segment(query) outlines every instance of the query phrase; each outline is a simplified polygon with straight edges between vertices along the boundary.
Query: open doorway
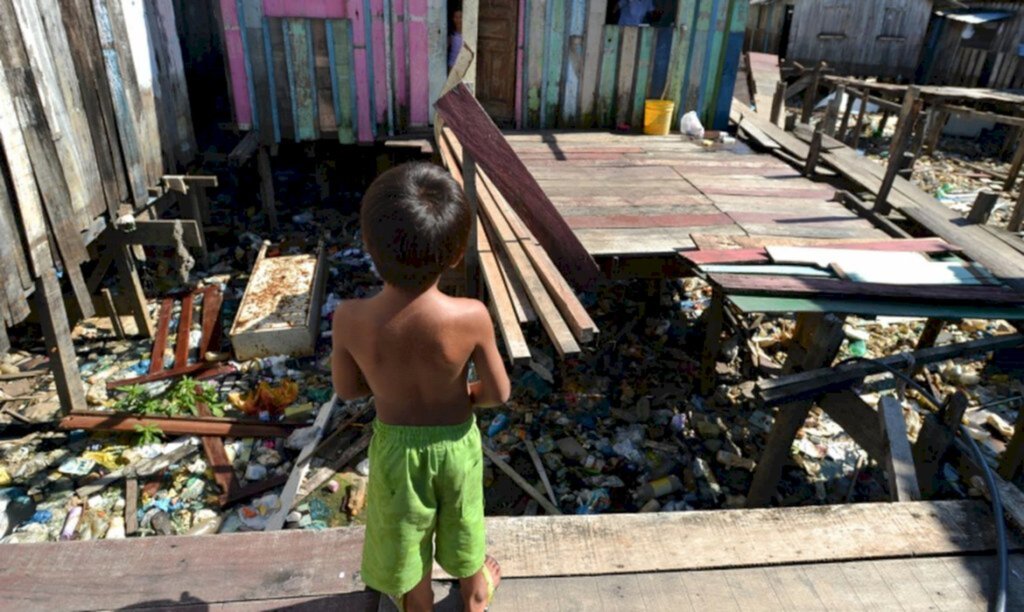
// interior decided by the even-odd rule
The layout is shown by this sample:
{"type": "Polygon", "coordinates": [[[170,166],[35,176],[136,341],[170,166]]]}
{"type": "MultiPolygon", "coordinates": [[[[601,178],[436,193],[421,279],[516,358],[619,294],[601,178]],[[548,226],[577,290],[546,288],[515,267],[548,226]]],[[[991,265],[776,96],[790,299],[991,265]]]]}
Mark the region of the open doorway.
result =
{"type": "Polygon", "coordinates": [[[504,127],[514,123],[516,79],[516,50],[518,26],[518,0],[479,0],[477,75],[476,83],[478,100],[495,122],[504,127]]]}

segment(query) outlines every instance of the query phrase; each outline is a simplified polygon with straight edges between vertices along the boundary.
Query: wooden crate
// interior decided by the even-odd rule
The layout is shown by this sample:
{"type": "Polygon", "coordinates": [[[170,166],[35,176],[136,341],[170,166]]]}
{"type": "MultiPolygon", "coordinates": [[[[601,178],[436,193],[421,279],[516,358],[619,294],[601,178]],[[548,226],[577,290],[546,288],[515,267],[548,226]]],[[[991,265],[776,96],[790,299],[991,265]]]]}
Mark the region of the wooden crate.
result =
{"type": "Polygon", "coordinates": [[[320,313],[326,274],[326,264],[322,247],[316,254],[285,255],[266,257],[267,244],[260,250],[229,335],[237,360],[244,360],[275,355],[307,356],[313,354],[319,330],[320,313]]]}

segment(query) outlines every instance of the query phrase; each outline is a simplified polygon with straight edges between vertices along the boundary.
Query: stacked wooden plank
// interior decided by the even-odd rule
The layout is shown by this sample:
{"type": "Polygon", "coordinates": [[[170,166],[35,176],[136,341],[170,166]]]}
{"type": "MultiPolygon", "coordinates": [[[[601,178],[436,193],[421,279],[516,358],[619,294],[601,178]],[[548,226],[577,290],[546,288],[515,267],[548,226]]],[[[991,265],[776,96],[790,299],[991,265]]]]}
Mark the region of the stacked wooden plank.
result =
{"type": "MultiPolygon", "coordinates": [[[[597,327],[546,252],[485,172],[478,167],[475,171],[479,217],[476,235],[480,262],[480,273],[489,293],[491,309],[503,338],[508,358],[514,363],[530,360],[530,352],[524,337],[521,325],[538,319],[560,355],[564,357],[580,353],[580,343],[589,343],[597,332],[597,327]]],[[[447,127],[438,146],[446,166],[460,184],[464,184],[462,145],[447,127]]]]}

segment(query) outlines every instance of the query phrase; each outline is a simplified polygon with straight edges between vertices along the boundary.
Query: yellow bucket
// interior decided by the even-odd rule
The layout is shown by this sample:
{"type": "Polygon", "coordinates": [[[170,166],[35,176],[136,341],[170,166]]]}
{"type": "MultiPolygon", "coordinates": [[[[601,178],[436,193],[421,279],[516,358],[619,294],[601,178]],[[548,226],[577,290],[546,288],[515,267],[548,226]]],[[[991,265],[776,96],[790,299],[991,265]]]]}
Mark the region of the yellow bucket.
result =
{"type": "Polygon", "coordinates": [[[644,124],[644,134],[651,135],[669,135],[674,108],[674,102],[669,100],[649,99],[645,101],[644,124]]]}

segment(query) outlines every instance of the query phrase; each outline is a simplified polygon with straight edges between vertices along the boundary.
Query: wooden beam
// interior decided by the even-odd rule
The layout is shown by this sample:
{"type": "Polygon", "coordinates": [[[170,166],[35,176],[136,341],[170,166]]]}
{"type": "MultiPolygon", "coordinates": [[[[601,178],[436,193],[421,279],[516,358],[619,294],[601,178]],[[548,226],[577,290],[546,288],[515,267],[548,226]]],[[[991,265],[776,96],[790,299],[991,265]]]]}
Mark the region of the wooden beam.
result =
{"type": "Polygon", "coordinates": [[[256,152],[260,145],[260,132],[256,130],[252,130],[247,133],[231,151],[228,155],[228,161],[229,165],[236,168],[245,164],[256,152]]]}
{"type": "Polygon", "coordinates": [[[944,345],[916,351],[911,354],[904,353],[880,358],[877,364],[872,361],[846,363],[833,368],[825,367],[771,379],[759,380],[755,389],[765,405],[770,406],[799,399],[815,398],[828,391],[848,388],[868,376],[885,372],[887,367],[906,367],[912,363],[920,365],[939,362],[954,358],[966,358],[1005,348],[1013,348],[1024,345],[1024,335],[1017,334],[990,337],[959,344],[944,345]]]}
{"type": "Polygon", "coordinates": [[[37,313],[41,322],[51,369],[54,375],[56,388],[62,411],[66,412],[85,409],[86,405],[85,392],[72,340],[64,303],[55,270],[41,270],[36,282],[35,292],[37,303],[37,313]]]}
{"type": "Polygon", "coordinates": [[[925,415],[918,437],[912,448],[913,458],[918,484],[923,495],[927,497],[933,494],[937,488],[938,481],[942,476],[941,472],[943,461],[957,434],[957,429],[969,404],[968,396],[961,391],[956,391],[947,401],[938,415],[932,414],[925,415]]]}
{"type": "MultiPolygon", "coordinates": [[[[830,244],[828,248],[837,249],[874,250],[892,252],[947,253],[960,251],[957,247],[937,238],[917,238],[915,239],[871,241],[830,244]]],[[[771,258],[764,247],[740,249],[702,250],[678,251],[679,256],[694,265],[721,263],[771,263],[771,258]]]]}
{"type": "Polygon", "coordinates": [[[852,142],[850,144],[851,147],[856,150],[863,132],[864,130],[864,120],[866,116],[869,95],[865,89],[861,94],[860,101],[860,106],[855,126],[854,127],[852,142]]]}
{"type": "MultiPolygon", "coordinates": [[[[775,493],[784,463],[789,458],[791,446],[798,430],[802,427],[814,400],[798,400],[779,407],[765,444],[764,450],[758,462],[747,498],[747,507],[755,507],[767,505],[775,493]]],[[[801,317],[798,324],[798,337],[803,336],[810,339],[803,345],[804,353],[802,358],[789,360],[797,370],[814,370],[831,364],[845,337],[842,328],[844,319],[831,315],[814,314],[801,317]]]]}
{"type": "Polygon", "coordinates": [[[287,482],[280,495],[280,506],[267,520],[265,530],[270,531],[279,530],[283,528],[286,518],[296,500],[299,488],[309,468],[311,458],[323,434],[338,398],[334,395],[320,407],[313,424],[314,434],[302,448],[294,463],[287,482]]]}
{"type": "Polygon", "coordinates": [[[998,193],[986,190],[981,190],[978,193],[970,211],[967,217],[968,222],[974,224],[983,224],[987,223],[992,211],[998,200],[998,193]]]}
{"type": "MultiPolygon", "coordinates": [[[[1021,136],[1007,173],[1007,176],[1003,186],[1004,191],[1011,192],[1015,183],[1019,173],[1024,165],[1024,129],[1020,129],[1021,136]]],[[[1024,187],[1021,191],[1024,192],[1024,187]]]]}
{"type": "Polygon", "coordinates": [[[580,288],[591,288],[600,278],[600,269],[543,191],[465,85],[459,85],[439,99],[435,108],[466,150],[470,152],[498,189],[552,257],[566,279],[580,288]]]}
{"type": "Polygon", "coordinates": [[[181,435],[247,437],[265,438],[278,437],[286,437],[296,428],[306,423],[281,422],[272,424],[238,419],[207,417],[176,417],[138,416],[120,413],[74,410],[59,422],[60,429],[80,429],[110,431],[135,431],[136,426],[156,425],[166,434],[181,435]]]}
{"type": "MultiPolygon", "coordinates": [[[[469,244],[475,244],[477,227],[476,220],[479,215],[477,170],[474,156],[468,152],[463,152],[461,167],[463,175],[463,188],[470,211],[471,222],[469,244]]],[[[472,249],[468,249],[466,254],[464,263],[466,290],[468,296],[474,298],[479,296],[481,282],[480,273],[479,251],[472,249]]]]}
{"type": "Polygon", "coordinates": [[[803,170],[803,174],[807,177],[813,177],[815,173],[815,169],[820,155],[823,135],[822,125],[819,124],[812,137],[808,154],[803,170]]]}
{"type": "Polygon", "coordinates": [[[490,297],[491,311],[502,337],[509,360],[514,364],[528,362],[531,358],[530,351],[516,316],[507,284],[502,281],[502,274],[485,232],[478,218],[477,241],[482,275],[490,297]]]}
{"type": "Polygon", "coordinates": [[[260,199],[264,213],[267,217],[269,227],[272,232],[277,230],[278,224],[276,206],[275,193],[273,183],[273,175],[270,162],[270,157],[266,147],[259,147],[257,162],[257,167],[260,183],[260,199]]]}
{"type": "Polygon", "coordinates": [[[942,133],[948,121],[949,116],[949,112],[940,107],[933,107],[929,112],[929,120],[925,130],[923,145],[923,150],[932,156],[938,149],[938,145],[941,139],[942,133]]]}
{"type": "MultiPolygon", "coordinates": [[[[194,293],[188,293],[182,298],[177,333],[177,339],[175,349],[175,355],[174,368],[180,368],[185,367],[188,363],[188,358],[190,349],[191,331],[194,309],[194,293]]],[[[203,357],[200,354],[199,361],[203,361],[203,357]]]]}
{"type": "Polygon", "coordinates": [[[149,314],[147,301],[143,291],[134,260],[127,246],[123,245],[113,245],[108,248],[113,251],[113,258],[119,272],[121,288],[131,304],[138,334],[147,338],[153,337],[153,326],[149,314]]]}
{"type": "Polygon", "coordinates": [[[888,215],[892,208],[888,201],[889,194],[893,186],[903,155],[909,143],[921,106],[919,88],[912,86],[908,88],[903,102],[895,134],[890,145],[889,160],[886,168],[886,172],[876,196],[874,208],[879,214],[888,215]]]}
{"type": "Polygon", "coordinates": [[[886,442],[884,446],[886,457],[885,461],[887,472],[891,500],[901,502],[920,500],[921,495],[916,476],[913,458],[907,432],[902,403],[895,396],[883,395],[878,408],[879,425],[886,442]]]}
{"type": "Polygon", "coordinates": [[[721,336],[724,324],[725,297],[722,291],[717,290],[713,293],[710,305],[704,317],[705,328],[704,333],[704,340],[701,354],[700,371],[700,390],[702,395],[709,396],[714,389],[716,380],[716,366],[718,354],[722,345],[721,336]]]}
{"type": "Polygon", "coordinates": [[[115,305],[113,298],[109,289],[105,288],[100,290],[101,296],[112,326],[112,330],[118,339],[124,339],[126,335],[115,305]]]}
{"type": "Polygon", "coordinates": [[[785,101],[786,85],[784,81],[776,81],[776,89],[773,97],[770,116],[770,121],[777,126],[782,125],[780,123],[783,111],[785,107],[785,101]]]}
{"type": "Polygon", "coordinates": [[[104,232],[104,238],[114,245],[176,246],[180,243],[187,247],[201,247],[205,243],[198,223],[191,219],[177,219],[173,220],[136,220],[135,228],[129,231],[110,227],[104,232]]]}
{"type": "Polygon", "coordinates": [[[828,278],[794,277],[778,275],[752,275],[713,273],[708,275],[709,281],[725,290],[727,294],[820,297],[828,296],[888,299],[927,302],[976,304],[980,301],[996,304],[1024,304],[1024,293],[1019,293],[1003,286],[983,285],[897,285],[882,283],[850,281],[828,278]]]}
{"type": "Polygon", "coordinates": [[[1019,232],[1024,226],[1024,187],[1023,185],[1019,191],[1018,199],[1008,221],[1007,229],[1012,232],[1019,232]]]}

